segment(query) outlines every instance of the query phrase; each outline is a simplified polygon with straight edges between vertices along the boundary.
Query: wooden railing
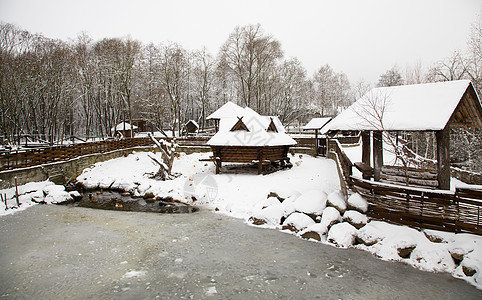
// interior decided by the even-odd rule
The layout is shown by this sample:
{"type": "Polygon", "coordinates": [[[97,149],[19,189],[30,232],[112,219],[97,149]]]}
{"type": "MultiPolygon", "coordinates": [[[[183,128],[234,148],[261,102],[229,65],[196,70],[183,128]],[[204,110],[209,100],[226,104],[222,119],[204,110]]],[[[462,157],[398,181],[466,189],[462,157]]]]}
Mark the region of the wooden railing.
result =
{"type": "Polygon", "coordinates": [[[361,194],[369,202],[369,208],[367,213],[369,217],[403,225],[454,232],[468,232],[482,235],[482,190],[458,188],[454,191],[439,190],[413,187],[399,184],[391,184],[361,179],[351,176],[352,163],[344,153],[338,141],[329,140],[329,151],[335,153],[347,187],[353,191],[361,194]]]}
{"type": "Polygon", "coordinates": [[[352,174],[352,170],[353,164],[348,157],[342,150],[340,143],[337,139],[330,139],[328,142],[328,151],[331,151],[335,153],[338,159],[341,170],[345,181],[349,179],[352,174]]]}

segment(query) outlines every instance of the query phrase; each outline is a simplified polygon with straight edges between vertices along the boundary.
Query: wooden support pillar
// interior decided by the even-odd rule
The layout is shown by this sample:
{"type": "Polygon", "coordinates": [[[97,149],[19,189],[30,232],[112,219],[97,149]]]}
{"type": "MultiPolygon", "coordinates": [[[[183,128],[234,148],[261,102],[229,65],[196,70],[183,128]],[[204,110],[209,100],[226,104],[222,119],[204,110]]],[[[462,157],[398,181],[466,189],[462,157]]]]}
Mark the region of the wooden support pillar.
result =
{"type": "Polygon", "coordinates": [[[318,129],[315,129],[315,157],[319,155],[318,142],[318,129]]]}
{"type": "Polygon", "coordinates": [[[437,157],[438,177],[439,189],[448,190],[450,189],[450,153],[449,155],[450,141],[449,129],[448,126],[442,130],[435,133],[437,145],[437,157]]]}
{"type": "Polygon", "coordinates": [[[216,168],[216,174],[219,174],[220,172],[221,163],[221,159],[219,158],[215,158],[215,161],[214,161],[216,168]]]}
{"type": "Polygon", "coordinates": [[[263,165],[262,165],[264,157],[263,153],[263,149],[261,148],[259,148],[258,151],[258,161],[259,159],[258,166],[258,175],[263,173],[263,165]]]}
{"type": "MultiPolygon", "coordinates": [[[[362,163],[366,165],[366,166],[370,166],[370,156],[371,152],[370,139],[370,131],[363,131],[361,132],[362,144],[362,163]]],[[[363,179],[370,179],[369,175],[364,173],[363,175],[363,179]]]]}
{"type": "Polygon", "coordinates": [[[373,131],[373,151],[374,173],[374,180],[379,182],[380,178],[381,169],[383,165],[383,144],[382,140],[383,140],[381,131],[373,131]]]}

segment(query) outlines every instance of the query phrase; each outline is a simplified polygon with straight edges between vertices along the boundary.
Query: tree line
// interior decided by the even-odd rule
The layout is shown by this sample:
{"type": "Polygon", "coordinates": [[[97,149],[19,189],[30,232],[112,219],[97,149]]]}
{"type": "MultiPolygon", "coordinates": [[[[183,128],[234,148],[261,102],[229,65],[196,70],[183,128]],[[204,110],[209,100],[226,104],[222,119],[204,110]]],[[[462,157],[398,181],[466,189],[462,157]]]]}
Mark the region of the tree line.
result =
{"type": "MultiPolygon", "coordinates": [[[[0,23],[0,134],[6,143],[14,143],[17,136],[28,134],[36,134],[49,142],[73,135],[91,137],[106,137],[112,135],[111,128],[122,121],[147,120],[155,129],[170,129],[180,135],[182,124],[191,119],[196,120],[203,129],[207,126],[206,117],[226,101],[232,101],[243,106],[248,106],[262,114],[279,116],[284,125],[303,124],[313,117],[335,115],[348,106],[370,88],[371,84],[361,81],[352,86],[344,73],[335,71],[328,65],[321,66],[311,77],[297,58],[285,58],[279,41],[265,32],[259,24],[236,27],[215,56],[204,49],[188,51],[177,43],[145,44],[131,38],[107,38],[96,41],[84,33],[69,41],[58,40],[31,33],[8,23],[0,23]]],[[[427,75],[422,76],[417,65],[404,80],[394,67],[380,76],[379,85],[387,85],[470,78],[480,92],[480,75],[480,26],[474,26],[474,31],[469,40],[471,55],[451,57],[434,66],[427,75]]]]}

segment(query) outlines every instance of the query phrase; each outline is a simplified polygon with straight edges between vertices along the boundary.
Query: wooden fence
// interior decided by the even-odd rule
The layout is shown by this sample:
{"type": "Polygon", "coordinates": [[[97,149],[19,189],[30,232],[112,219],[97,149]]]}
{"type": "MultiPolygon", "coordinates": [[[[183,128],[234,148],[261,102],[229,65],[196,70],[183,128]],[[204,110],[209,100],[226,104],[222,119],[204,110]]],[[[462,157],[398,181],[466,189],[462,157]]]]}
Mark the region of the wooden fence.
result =
{"type": "MultiPolygon", "coordinates": [[[[44,149],[37,149],[0,155],[0,171],[33,166],[59,161],[63,161],[85,155],[97,153],[103,153],[121,149],[136,147],[149,146],[154,144],[151,138],[145,137],[141,138],[127,138],[119,140],[108,140],[97,142],[91,142],[75,144],[67,146],[61,146],[44,149]]],[[[189,137],[185,138],[176,138],[176,144],[183,146],[205,146],[210,137],[189,137]]],[[[173,138],[166,138],[164,139],[171,142],[173,138]]]]}
{"type": "Polygon", "coordinates": [[[330,139],[329,144],[329,151],[335,152],[347,187],[356,192],[360,193],[369,202],[369,209],[367,213],[369,217],[403,225],[454,232],[468,232],[482,235],[482,190],[468,189],[458,189],[451,191],[419,188],[398,184],[393,184],[371,181],[353,177],[351,173],[352,163],[341,149],[339,142],[330,139]]]}
{"type": "Polygon", "coordinates": [[[153,144],[152,140],[149,138],[126,138],[128,139],[114,140],[109,140],[98,142],[93,142],[83,143],[66,146],[52,147],[52,148],[37,150],[30,150],[22,152],[5,154],[0,156],[0,171],[11,169],[34,166],[59,161],[63,161],[85,155],[97,153],[103,153],[121,149],[144,146],[149,146],[153,144]]]}

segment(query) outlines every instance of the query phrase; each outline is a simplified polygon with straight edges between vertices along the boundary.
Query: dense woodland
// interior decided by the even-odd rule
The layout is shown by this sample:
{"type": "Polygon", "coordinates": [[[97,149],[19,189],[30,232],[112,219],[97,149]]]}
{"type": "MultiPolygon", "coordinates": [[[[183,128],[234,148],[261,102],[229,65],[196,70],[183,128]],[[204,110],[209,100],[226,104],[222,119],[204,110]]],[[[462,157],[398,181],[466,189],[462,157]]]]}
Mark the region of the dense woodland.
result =
{"type": "MultiPolygon", "coordinates": [[[[147,120],[156,129],[172,130],[180,133],[181,125],[190,119],[196,120],[203,128],[207,126],[205,118],[227,100],[252,108],[262,114],[277,115],[285,125],[305,124],[311,117],[336,115],[374,85],[363,81],[351,83],[343,72],[337,72],[328,65],[321,66],[315,74],[309,75],[297,58],[284,58],[281,42],[263,30],[259,24],[236,27],[216,54],[208,53],[205,48],[190,52],[175,43],[145,45],[133,38],[107,38],[96,41],[84,33],[69,41],[56,40],[28,32],[9,23],[0,23],[0,135],[3,144],[14,143],[17,136],[24,134],[36,134],[49,142],[73,135],[85,137],[105,137],[111,135],[111,128],[120,121],[147,120]]],[[[481,42],[482,32],[480,24],[475,24],[468,39],[467,50],[455,52],[424,71],[420,62],[401,71],[396,65],[379,76],[378,86],[385,86],[462,79],[470,79],[479,93],[482,89],[482,61],[481,42]]],[[[417,145],[428,151],[431,141],[424,137],[417,145]]],[[[459,141],[469,144],[470,137],[459,141]]],[[[480,150],[476,150],[475,155],[480,157],[480,150]]]]}

